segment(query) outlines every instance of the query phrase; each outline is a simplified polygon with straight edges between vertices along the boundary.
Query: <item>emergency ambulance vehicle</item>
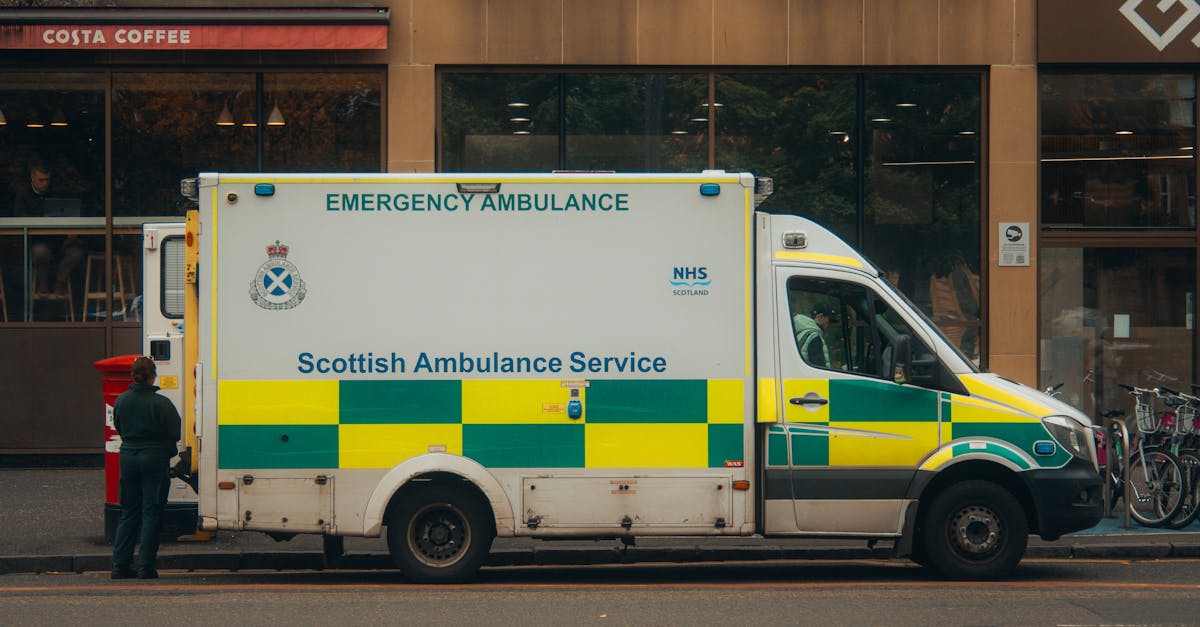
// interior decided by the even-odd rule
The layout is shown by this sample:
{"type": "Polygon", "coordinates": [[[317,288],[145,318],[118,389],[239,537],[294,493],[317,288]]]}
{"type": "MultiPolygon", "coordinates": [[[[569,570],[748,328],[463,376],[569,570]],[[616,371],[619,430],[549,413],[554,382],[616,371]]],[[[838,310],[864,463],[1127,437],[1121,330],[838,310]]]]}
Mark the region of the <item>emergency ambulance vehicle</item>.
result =
{"type": "Polygon", "coordinates": [[[1050,539],[1097,524],[1102,508],[1091,421],[1075,409],[1030,388],[980,371],[860,254],[824,228],[799,217],[755,212],[771,181],[744,174],[709,171],[697,174],[203,174],[182,186],[200,207],[188,215],[185,273],[185,418],[197,444],[200,528],[372,537],[385,536],[397,566],[415,581],[454,582],[474,576],[496,536],[624,539],[640,536],[807,536],[889,540],[896,551],[954,578],[999,578],[1015,570],[1031,533],[1050,539]],[[813,313],[819,311],[824,352],[798,350],[813,313]]]}

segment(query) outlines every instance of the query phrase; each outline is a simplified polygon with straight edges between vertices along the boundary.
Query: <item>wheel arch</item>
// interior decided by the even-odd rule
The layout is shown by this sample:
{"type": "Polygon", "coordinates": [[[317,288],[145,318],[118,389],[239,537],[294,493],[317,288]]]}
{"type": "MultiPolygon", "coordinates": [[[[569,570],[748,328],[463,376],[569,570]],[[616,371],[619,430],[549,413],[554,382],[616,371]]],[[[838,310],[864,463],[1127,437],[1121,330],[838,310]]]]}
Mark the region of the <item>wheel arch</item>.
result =
{"type": "Polygon", "coordinates": [[[917,499],[917,509],[910,528],[905,530],[906,539],[915,537],[924,518],[928,506],[936,495],[955,484],[971,480],[979,480],[994,483],[1008,491],[1021,504],[1030,533],[1038,533],[1038,518],[1033,494],[1017,470],[1005,459],[981,455],[959,458],[935,472],[919,472],[909,494],[917,499]]]}
{"type": "Polygon", "coordinates": [[[367,503],[364,515],[365,535],[373,537],[380,535],[385,518],[393,503],[418,481],[460,481],[475,491],[489,508],[496,535],[511,536],[515,531],[513,510],[506,493],[497,479],[481,465],[468,458],[442,453],[432,453],[409,459],[394,467],[380,479],[367,503]]]}

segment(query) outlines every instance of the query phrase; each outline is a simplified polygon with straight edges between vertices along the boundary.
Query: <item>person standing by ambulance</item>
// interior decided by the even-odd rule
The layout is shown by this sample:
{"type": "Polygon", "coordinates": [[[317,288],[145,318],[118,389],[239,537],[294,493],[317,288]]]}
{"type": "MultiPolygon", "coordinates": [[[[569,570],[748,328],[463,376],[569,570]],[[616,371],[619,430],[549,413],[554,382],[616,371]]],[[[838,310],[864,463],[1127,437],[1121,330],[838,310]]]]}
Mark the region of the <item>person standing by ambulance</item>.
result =
{"type": "Polygon", "coordinates": [[[132,385],[115,400],[113,412],[114,424],[121,438],[119,494],[121,510],[114,541],[112,579],[153,579],[159,577],[155,567],[171,457],[176,455],[181,432],[181,419],[172,402],[156,392],[160,389],[153,384],[157,376],[155,363],[145,356],[136,358],[131,367],[132,385]],[[135,571],[132,566],[135,541],[140,529],[139,569],[135,571]]]}

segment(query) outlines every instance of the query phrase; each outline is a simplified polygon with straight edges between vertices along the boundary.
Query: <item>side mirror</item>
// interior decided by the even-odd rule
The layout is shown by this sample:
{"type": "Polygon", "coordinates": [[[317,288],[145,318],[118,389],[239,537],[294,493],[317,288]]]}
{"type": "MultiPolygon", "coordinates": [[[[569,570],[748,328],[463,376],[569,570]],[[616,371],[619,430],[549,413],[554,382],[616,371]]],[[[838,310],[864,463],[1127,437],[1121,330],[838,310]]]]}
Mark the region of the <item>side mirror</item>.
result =
{"type": "Polygon", "coordinates": [[[905,333],[896,337],[892,349],[892,358],[891,368],[893,381],[899,384],[904,384],[910,381],[911,377],[911,337],[905,333]]]}
{"type": "Polygon", "coordinates": [[[905,333],[896,337],[893,348],[894,360],[892,380],[900,384],[911,384],[929,387],[935,387],[937,383],[938,363],[936,356],[929,356],[914,359],[912,355],[912,341],[910,336],[905,333]]]}

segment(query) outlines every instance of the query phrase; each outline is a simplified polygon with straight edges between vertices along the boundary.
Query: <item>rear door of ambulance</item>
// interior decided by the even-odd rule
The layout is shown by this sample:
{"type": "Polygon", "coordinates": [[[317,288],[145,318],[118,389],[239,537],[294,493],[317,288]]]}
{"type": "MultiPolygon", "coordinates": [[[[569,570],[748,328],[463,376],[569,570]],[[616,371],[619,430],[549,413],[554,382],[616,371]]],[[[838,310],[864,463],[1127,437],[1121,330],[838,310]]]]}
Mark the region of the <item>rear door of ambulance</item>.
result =
{"type": "MultiPolygon", "coordinates": [[[[140,300],[130,309],[140,314],[143,327],[142,353],[154,359],[158,375],[157,383],[161,393],[172,401],[180,415],[184,414],[182,382],[185,363],[183,347],[184,327],[184,256],[185,252],[184,223],[148,223],[143,226],[143,288],[140,300]]],[[[194,509],[197,498],[195,492],[182,480],[174,479],[171,483],[167,508],[180,504],[190,504],[194,509]]],[[[182,445],[188,446],[189,433],[184,433],[182,445]]]]}

